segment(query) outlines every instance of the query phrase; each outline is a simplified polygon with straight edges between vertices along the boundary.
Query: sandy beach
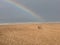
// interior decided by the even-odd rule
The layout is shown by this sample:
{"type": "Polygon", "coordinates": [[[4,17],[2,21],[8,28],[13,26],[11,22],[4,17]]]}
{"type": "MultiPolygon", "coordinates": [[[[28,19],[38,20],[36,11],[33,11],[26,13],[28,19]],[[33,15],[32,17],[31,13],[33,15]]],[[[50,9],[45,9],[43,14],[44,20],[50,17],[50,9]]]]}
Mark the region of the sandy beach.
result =
{"type": "Polygon", "coordinates": [[[7,25],[0,25],[0,45],[60,45],[60,23],[42,23],[40,24],[17,24],[11,25],[13,24],[7,25]]]}

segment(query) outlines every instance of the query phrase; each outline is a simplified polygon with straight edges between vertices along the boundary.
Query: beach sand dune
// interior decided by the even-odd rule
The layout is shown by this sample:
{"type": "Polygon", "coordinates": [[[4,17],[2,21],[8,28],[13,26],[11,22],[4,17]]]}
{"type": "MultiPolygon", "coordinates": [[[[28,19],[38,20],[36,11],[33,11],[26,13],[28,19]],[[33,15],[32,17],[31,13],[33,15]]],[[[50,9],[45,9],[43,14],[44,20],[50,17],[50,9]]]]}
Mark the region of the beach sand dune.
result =
{"type": "Polygon", "coordinates": [[[45,24],[22,24],[8,25],[0,25],[0,45],[60,45],[60,23],[45,23],[47,24],[43,23],[45,24]]]}

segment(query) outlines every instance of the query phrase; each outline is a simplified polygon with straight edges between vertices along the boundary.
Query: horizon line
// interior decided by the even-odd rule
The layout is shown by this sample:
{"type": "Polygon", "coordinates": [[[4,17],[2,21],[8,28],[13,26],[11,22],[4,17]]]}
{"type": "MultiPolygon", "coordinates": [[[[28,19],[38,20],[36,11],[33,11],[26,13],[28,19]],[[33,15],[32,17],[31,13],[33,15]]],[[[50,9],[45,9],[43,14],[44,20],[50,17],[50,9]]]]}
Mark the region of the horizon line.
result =
{"type": "Polygon", "coordinates": [[[17,22],[15,23],[0,23],[0,25],[10,25],[21,24],[41,24],[46,23],[44,24],[49,23],[60,23],[60,22],[17,22]]]}

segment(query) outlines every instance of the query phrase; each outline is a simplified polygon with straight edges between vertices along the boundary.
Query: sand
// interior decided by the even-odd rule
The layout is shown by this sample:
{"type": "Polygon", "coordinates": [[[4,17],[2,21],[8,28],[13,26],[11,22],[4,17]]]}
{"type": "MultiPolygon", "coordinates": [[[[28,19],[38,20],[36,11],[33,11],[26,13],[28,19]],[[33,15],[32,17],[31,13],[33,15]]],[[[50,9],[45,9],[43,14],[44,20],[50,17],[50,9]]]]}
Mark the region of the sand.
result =
{"type": "Polygon", "coordinates": [[[44,23],[42,24],[22,24],[8,25],[0,25],[0,45],[60,45],[60,23],[44,23]]]}

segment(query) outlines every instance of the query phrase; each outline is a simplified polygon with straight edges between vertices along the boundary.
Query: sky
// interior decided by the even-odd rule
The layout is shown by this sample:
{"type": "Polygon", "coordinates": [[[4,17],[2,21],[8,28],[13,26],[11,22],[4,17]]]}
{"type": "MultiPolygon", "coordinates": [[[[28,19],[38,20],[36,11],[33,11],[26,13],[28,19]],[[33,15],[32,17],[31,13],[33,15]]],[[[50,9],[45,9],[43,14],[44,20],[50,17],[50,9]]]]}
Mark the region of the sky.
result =
{"type": "Polygon", "coordinates": [[[7,1],[7,0],[0,0],[0,23],[11,23],[11,22],[59,22],[60,21],[60,5],[59,4],[60,4],[60,0],[9,0],[7,1]],[[12,1],[10,2],[10,1],[12,1]],[[11,3],[11,2],[13,2],[11,3]],[[8,1],[9,1],[9,2],[8,1]],[[18,5],[18,6],[17,6],[18,5]]]}

